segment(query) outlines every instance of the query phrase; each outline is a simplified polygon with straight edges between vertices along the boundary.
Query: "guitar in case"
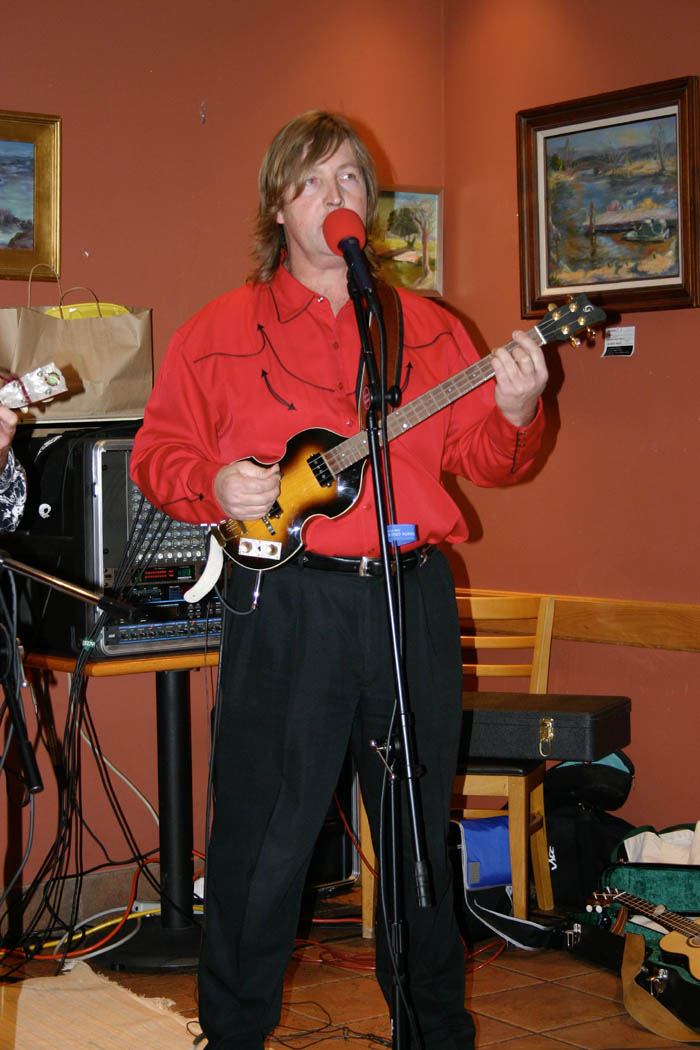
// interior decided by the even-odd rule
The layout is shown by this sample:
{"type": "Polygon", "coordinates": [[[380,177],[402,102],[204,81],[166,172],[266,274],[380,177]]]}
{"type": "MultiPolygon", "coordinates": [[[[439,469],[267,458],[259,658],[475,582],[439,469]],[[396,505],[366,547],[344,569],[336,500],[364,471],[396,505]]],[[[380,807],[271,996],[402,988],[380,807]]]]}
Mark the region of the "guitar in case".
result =
{"type": "Polygon", "coordinates": [[[693,918],[673,911],[660,903],[654,903],[616,888],[607,888],[593,894],[587,910],[599,917],[598,938],[599,948],[604,942],[606,930],[608,938],[617,942],[617,949],[607,950],[618,963],[611,968],[622,975],[624,1007],[640,1024],[659,1035],[692,1043],[700,1043],[700,923],[693,918]],[[628,920],[633,916],[641,916],[655,923],[664,933],[628,920]],[[619,909],[613,921],[607,912],[612,906],[619,909]]]}

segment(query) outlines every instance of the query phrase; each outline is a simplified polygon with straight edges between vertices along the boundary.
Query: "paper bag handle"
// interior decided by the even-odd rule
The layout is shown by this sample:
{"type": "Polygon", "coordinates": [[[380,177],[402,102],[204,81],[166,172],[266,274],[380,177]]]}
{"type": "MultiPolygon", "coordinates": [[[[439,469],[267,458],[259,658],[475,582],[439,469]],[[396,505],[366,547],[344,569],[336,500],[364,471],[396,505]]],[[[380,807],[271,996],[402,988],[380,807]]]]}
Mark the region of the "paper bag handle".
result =
{"type": "Polygon", "coordinates": [[[61,288],[60,280],[54,268],[49,264],[43,263],[39,263],[34,265],[31,269],[28,280],[28,295],[27,304],[28,308],[31,308],[31,292],[32,280],[35,270],[42,268],[48,269],[55,279],[58,286],[60,300],[62,300],[63,294],[61,288]]]}
{"type": "Polygon", "coordinates": [[[62,293],[60,297],[59,308],[62,319],[63,317],[63,303],[65,296],[74,291],[81,290],[89,292],[94,298],[99,318],[103,316],[98,298],[95,292],[87,286],[73,286],[62,293]]]}

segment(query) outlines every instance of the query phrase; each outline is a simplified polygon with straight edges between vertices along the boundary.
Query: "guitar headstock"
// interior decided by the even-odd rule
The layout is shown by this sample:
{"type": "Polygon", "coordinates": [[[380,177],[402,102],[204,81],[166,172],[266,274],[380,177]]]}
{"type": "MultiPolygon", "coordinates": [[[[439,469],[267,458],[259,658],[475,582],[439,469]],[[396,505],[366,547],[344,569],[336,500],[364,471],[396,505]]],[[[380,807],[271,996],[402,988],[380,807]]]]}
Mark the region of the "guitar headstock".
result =
{"type": "Polygon", "coordinates": [[[543,319],[535,326],[544,344],[568,340],[575,346],[580,345],[579,333],[586,332],[585,338],[591,340],[594,336],[593,327],[606,321],[606,315],[604,311],[590,302],[587,296],[582,293],[562,304],[550,306],[543,319]]]}
{"type": "Polygon", "coordinates": [[[594,891],[588,898],[586,907],[588,911],[600,911],[614,903],[621,896],[620,891],[607,887],[604,891],[594,891]]]}
{"type": "Polygon", "coordinates": [[[41,366],[19,377],[0,375],[0,404],[11,409],[19,409],[24,412],[30,405],[51,400],[56,396],[67,391],[67,385],[63,374],[52,361],[48,365],[41,366]]]}

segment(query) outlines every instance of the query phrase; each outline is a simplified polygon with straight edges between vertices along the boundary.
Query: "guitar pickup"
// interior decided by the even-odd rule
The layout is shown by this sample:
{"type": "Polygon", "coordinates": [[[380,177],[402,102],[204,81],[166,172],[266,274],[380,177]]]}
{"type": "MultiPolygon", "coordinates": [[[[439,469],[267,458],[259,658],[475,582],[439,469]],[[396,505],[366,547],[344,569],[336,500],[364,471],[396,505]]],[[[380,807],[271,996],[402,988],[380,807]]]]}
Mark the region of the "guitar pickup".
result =
{"type": "Polygon", "coordinates": [[[314,475],[316,480],[320,486],[327,487],[331,486],[335,480],[334,476],[322,454],[319,452],[312,455],[308,458],[307,462],[314,475]]]}
{"type": "Polygon", "coordinates": [[[242,538],[238,545],[238,555],[242,557],[255,558],[270,561],[279,561],[282,553],[282,544],[271,540],[259,540],[251,538],[242,538]]]}

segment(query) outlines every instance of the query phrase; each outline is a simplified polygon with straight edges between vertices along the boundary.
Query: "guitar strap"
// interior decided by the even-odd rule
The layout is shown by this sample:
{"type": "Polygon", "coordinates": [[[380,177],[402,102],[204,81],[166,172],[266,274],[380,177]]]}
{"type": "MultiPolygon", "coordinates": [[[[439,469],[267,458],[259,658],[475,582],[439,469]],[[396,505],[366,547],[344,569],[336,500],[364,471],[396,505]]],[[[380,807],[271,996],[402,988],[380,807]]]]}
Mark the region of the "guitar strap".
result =
{"type": "MultiPolygon", "coordinates": [[[[403,315],[399,296],[395,289],[379,279],[376,283],[376,291],[382,307],[386,337],[386,373],[388,377],[393,376],[393,385],[400,388],[403,346],[403,315]]],[[[358,410],[358,418],[362,419],[368,405],[368,390],[364,364],[364,359],[360,359],[356,387],[356,402],[358,410]]],[[[375,318],[371,316],[369,330],[376,361],[380,361],[379,333],[375,318]]]]}

